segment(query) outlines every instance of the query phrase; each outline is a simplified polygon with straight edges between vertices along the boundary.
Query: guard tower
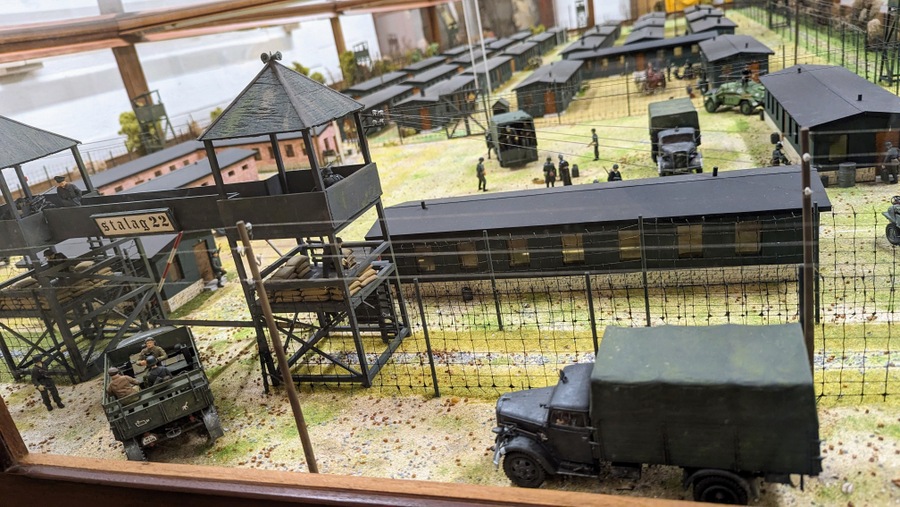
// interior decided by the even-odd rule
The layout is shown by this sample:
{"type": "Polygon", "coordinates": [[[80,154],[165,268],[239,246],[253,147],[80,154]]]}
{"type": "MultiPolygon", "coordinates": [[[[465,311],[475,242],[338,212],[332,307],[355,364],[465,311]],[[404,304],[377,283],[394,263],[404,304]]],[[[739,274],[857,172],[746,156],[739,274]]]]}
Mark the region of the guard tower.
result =
{"type": "Polygon", "coordinates": [[[205,145],[219,192],[218,209],[226,229],[249,309],[255,320],[265,387],[280,380],[265,335],[266,326],[254,284],[249,279],[243,259],[237,254],[238,234],[234,226],[239,220],[252,225],[252,240],[288,239],[296,246],[260,271],[284,342],[293,379],[298,382],[353,382],[368,386],[409,332],[408,318],[383,209],[379,176],[363,134],[358,137],[364,163],[322,168],[311,143],[312,128],[351,117],[358,132],[364,132],[360,116],[363,105],[278,63],[281,54],[263,55],[264,68],[199,138],[205,145]],[[268,136],[276,162],[278,173],[252,193],[230,193],[219,173],[215,149],[216,141],[254,136],[268,136]],[[384,241],[341,242],[338,234],[374,207],[384,241]],[[309,168],[287,168],[282,159],[277,134],[285,132],[301,132],[309,159],[309,168]]]}
{"type": "Polygon", "coordinates": [[[103,239],[97,229],[73,228],[73,208],[64,208],[54,194],[33,196],[22,171],[22,164],[70,149],[86,191],[83,203],[97,196],[77,149],[77,141],[0,117],[0,190],[4,199],[0,210],[0,257],[22,256],[23,274],[0,282],[0,349],[5,365],[18,381],[38,355],[49,355],[48,365],[53,372],[75,382],[87,380],[99,373],[102,367],[102,354],[106,346],[147,327],[150,319],[163,314],[149,265],[139,241],[131,238],[103,239]],[[15,201],[4,176],[11,168],[14,172],[24,195],[15,201]]]}
{"type": "Polygon", "coordinates": [[[165,107],[160,98],[157,89],[135,97],[132,101],[132,107],[140,128],[140,138],[143,146],[148,154],[161,150],[165,147],[167,133],[175,137],[175,132],[168,118],[165,107]]]}
{"type": "Polygon", "coordinates": [[[900,41],[898,41],[898,9],[900,9],[900,0],[889,0],[884,20],[883,38],[880,49],[881,59],[879,66],[879,79],[890,85],[894,84],[900,77],[900,68],[898,68],[898,59],[900,59],[900,41]]]}

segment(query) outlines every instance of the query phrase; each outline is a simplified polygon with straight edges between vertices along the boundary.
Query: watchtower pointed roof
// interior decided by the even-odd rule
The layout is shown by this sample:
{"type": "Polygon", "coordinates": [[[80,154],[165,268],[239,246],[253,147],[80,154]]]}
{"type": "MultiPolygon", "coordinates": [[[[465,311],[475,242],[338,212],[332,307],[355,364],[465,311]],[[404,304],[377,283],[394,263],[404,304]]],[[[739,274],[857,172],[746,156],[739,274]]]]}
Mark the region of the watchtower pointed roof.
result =
{"type": "Polygon", "coordinates": [[[24,124],[0,115],[0,169],[11,167],[42,158],[49,155],[71,148],[81,142],[24,124]]]}
{"type": "Polygon", "coordinates": [[[307,130],[345,116],[350,113],[361,110],[363,105],[349,97],[278,63],[274,58],[270,58],[259,73],[251,82],[198,139],[202,141],[257,136],[269,134],[307,130]]]}

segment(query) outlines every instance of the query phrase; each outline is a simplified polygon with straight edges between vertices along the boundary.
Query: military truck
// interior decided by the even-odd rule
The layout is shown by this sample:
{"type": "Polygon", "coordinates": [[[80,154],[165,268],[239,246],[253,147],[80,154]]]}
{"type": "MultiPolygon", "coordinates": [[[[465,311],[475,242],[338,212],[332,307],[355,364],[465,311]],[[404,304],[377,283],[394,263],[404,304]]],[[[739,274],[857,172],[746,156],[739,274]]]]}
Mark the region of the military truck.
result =
{"type": "Polygon", "coordinates": [[[498,467],[502,456],[504,472],[514,484],[523,487],[539,487],[548,475],[599,476],[607,463],[613,476],[639,477],[642,465],[672,465],[684,469],[683,487],[693,487],[694,500],[743,505],[758,494],[758,477],[770,482],[790,483],[790,474],[817,475],[822,471],[815,398],[811,370],[799,324],[764,326],[666,326],[647,328],[606,328],[595,362],[565,366],[556,386],[513,392],[501,396],[496,405],[497,423],[494,462],[498,467]]]}
{"type": "Polygon", "coordinates": [[[698,150],[701,140],[699,121],[697,112],[689,98],[683,98],[656,102],[649,104],[649,126],[651,142],[651,153],[653,161],[657,164],[659,175],[662,176],[695,172],[702,173],[702,156],[698,150]]]}
{"type": "Polygon", "coordinates": [[[195,341],[189,328],[167,326],[136,334],[120,342],[113,348],[104,353],[104,371],[116,366],[122,374],[131,376],[142,382],[141,389],[133,394],[118,399],[107,392],[110,376],[105,374],[102,404],[115,439],[123,443],[126,456],[129,460],[141,461],[146,459],[145,450],[189,431],[199,428],[207,434],[211,443],[224,434],[215,406],[208,379],[198,357],[195,341]],[[147,338],[153,338],[158,346],[163,348],[168,356],[161,362],[172,373],[172,379],[146,387],[144,380],[148,370],[138,364],[139,354],[147,338]]]}
{"type": "Polygon", "coordinates": [[[762,108],[765,98],[765,86],[748,79],[746,83],[739,81],[727,82],[705,94],[704,101],[705,110],[710,113],[714,113],[722,106],[738,108],[743,115],[750,115],[762,108]]]}

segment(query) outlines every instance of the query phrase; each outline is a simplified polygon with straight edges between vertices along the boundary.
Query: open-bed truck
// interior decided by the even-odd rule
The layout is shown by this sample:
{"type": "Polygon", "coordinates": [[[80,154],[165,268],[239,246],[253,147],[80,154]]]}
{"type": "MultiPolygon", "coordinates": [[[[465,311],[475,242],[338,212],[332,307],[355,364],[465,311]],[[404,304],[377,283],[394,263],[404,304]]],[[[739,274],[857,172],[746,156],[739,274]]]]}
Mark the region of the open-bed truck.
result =
{"type": "Polygon", "coordinates": [[[639,477],[642,465],[669,465],[683,468],[683,487],[693,487],[694,500],[743,505],[758,494],[758,477],[771,482],[791,483],[790,474],[817,475],[821,472],[820,441],[811,369],[799,324],[763,326],[728,325],[712,326],[669,326],[642,328],[606,328],[595,362],[571,365],[562,369],[557,386],[507,393],[498,400],[494,463],[498,465],[502,457],[504,471],[515,485],[536,488],[550,475],[600,476],[602,467],[609,463],[613,475],[639,477]]]}
{"type": "Polygon", "coordinates": [[[114,366],[123,374],[131,376],[142,382],[141,390],[119,399],[106,392],[110,377],[104,376],[103,407],[115,438],[123,443],[126,456],[129,460],[146,460],[145,450],[196,428],[201,428],[209,437],[211,443],[224,434],[215,407],[207,376],[200,362],[192,334],[187,327],[162,327],[137,334],[122,341],[105,353],[105,370],[114,366]],[[138,353],[148,337],[154,338],[156,344],[164,349],[168,356],[162,363],[172,373],[172,379],[147,387],[143,381],[148,371],[136,364],[138,353]]]}

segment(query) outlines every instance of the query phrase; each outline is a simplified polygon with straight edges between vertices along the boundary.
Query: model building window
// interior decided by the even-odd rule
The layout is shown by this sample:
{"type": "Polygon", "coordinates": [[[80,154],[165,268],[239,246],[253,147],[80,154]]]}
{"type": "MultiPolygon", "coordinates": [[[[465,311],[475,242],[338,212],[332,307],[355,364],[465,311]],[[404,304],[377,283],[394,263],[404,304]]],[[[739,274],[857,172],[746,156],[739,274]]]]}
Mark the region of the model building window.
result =
{"type": "Polygon", "coordinates": [[[603,58],[601,64],[601,65],[603,68],[607,68],[609,63],[609,59],[607,58],[603,58]]]}
{"type": "Polygon", "coordinates": [[[170,165],[169,167],[169,171],[171,172],[176,170],[178,168],[174,165],[170,165]]]}
{"type": "Polygon", "coordinates": [[[121,186],[117,186],[114,188],[114,192],[116,193],[120,192],[124,190],[124,187],[120,185],[121,186]]]}
{"type": "Polygon", "coordinates": [[[641,259],[640,231],[634,230],[618,231],[619,249],[619,257],[621,261],[641,259]]]}
{"type": "Polygon", "coordinates": [[[530,253],[528,250],[527,238],[517,238],[508,240],[508,247],[510,254],[510,266],[530,266],[530,253]]]}
{"type": "Polygon", "coordinates": [[[562,235],[562,251],[564,264],[580,263],[584,262],[584,254],[582,233],[572,234],[562,235]]]}
{"type": "Polygon", "coordinates": [[[295,155],[294,148],[292,144],[287,144],[286,147],[286,156],[289,157],[295,157],[295,155]]]}
{"type": "Polygon", "coordinates": [[[683,53],[683,47],[679,46],[676,46],[673,50],[673,56],[676,57],[681,57],[683,53]]]}
{"type": "Polygon", "coordinates": [[[699,52],[699,46],[696,44],[695,44],[691,46],[691,52],[695,54],[698,54],[699,52]]]}
{"type": "Polygon", "coordinates": [[[158,170],[154,172],[154,176],[160,176],[164,173],[163,172],[162,170],[158,170]]]}
{"type": "Polygon", "coordinates": [[[473,269],[478,267],[478,258],[475,243],[471,241],[466,241],[458,244],[457,249],[459,256],[460,265],[465,269],[473,269]]]}
{"type": "Polygon", "coordinates": [[[749,221],[747,222],[740,222],[735,224],[735,248],[736,254],[752,255],[760,253],[760,225],[758,221],[749,221]]]}
{"type": "Polygon", "coordinates": [[[270,159],[274,159],[275,157],[274,150],[270,145],[268,148],[267,146],[268,154],[268,158],[270,159]]]}
{"type": "Polygon", "coordinates": [[[678,244],[678,253],[679,257],[701,257],[703,252],[702,233],[702,225],[697,224],[695,225],[681,225],[676,227],[676,231],[678,244]]]}
{"type": "Polygon", "coordinates": [[[254,160],[260,161],[262,158],[262,157],[258,148],[254,148],[253,150],[254,154],[254,160]]]}
{"type": "Polygon", "coordinates": [[[235,175],[235,171],[233,170],[229,170],[231,171],[228,171],[227,175],[229,176],[233,176],[235,175]]]}
{"type": "Polygon", "coordinates": [[[430,246],[427,245],[415,246],[416,260],[419,272],[431,272],[435,271],[435,265],[434,258],[432,255],[432,250],[430,246]]]}

